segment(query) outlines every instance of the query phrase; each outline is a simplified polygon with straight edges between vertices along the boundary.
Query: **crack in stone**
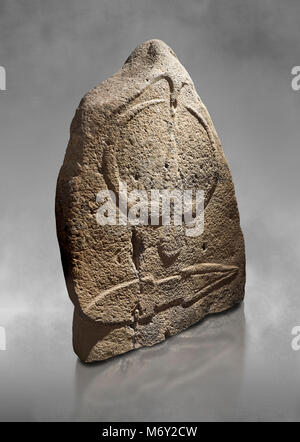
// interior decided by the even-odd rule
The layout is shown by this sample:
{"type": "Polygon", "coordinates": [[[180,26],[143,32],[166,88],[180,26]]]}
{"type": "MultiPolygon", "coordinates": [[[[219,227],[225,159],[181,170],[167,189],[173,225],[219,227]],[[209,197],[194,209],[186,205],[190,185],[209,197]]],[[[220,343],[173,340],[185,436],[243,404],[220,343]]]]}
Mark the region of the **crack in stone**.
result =
{"type": "MultiPolygon", "coordinates": [[[[138,280],[139,290],[140,295],[143,291],[140,268],[142,255],[145,249],[143,242],[141,238],[138,234],[135,226],[132,226],[132,234],[131,238],[132,248],[132,259],[136,272],[138,280]]],[[[133,312],[133,324],[132,328],[134,332],[133,339],[133,346],[135,349],[136,337],[136,331],[139,319],[140,314],[142,313],[140,303],[138,302],[133,312]]]]}

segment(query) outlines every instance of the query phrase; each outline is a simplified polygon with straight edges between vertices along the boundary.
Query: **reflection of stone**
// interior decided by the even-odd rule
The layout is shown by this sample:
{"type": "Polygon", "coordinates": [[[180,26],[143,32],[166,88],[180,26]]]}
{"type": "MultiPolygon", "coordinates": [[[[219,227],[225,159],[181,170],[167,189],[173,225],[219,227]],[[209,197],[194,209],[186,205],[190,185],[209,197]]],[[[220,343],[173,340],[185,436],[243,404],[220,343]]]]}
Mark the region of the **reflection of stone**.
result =
{"type": "Polygon", "coordinates": [[[221,312],[242,300],[244,292],[244,245],[231,175],[216,133],[207,111],[197,94],[192,81],[170,48],[160,41],[152,40],[137,47],[120,71],[87,94],[82,101],[72,123],[70,141],[58,180],[56,203],[57,229],[67,287],[75,308],[73,330],[74,349],[83,361],[102,360],[144,345],[152,345],[187,328],[209,313],[221,312]],[[98,207],[95,197],[99,190],[107,189],[119,193],[119,182],[126,183],[128,192],[136,189],[149,191],[153,189],[204,190],[204,233],[198,237],[186,237],[185,226],[165,226],[160,223],[156,226],[98,226],[95,217],[98,207]]]}
{"type": "Polygon", "coordinates": [[[100,363],[87,366],[78,361],[76,365],[76,381],[74,418],[81,416],[114,420],[143,420],[151,421],[164,419],[165,421],[202,420],[213,419],[217,421],[235,416],[244,372],[245,342],[245,321],[242,302],[238,307],[223,313],[207,317],[197,325],[162,343],[146,350],[131,353],[128,357],[118,357],[100,363]]]}

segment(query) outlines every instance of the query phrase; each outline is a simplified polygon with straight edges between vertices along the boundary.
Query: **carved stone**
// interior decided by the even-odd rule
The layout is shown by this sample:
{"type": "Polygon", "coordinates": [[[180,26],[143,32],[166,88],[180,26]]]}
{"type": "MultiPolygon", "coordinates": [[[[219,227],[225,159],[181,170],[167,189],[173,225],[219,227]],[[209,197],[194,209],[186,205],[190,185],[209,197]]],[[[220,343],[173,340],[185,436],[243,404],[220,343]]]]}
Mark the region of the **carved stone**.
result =
{"type": "Polygon", "coordinates": [[[171,49],[160,40],[151,40],[138,46],[117,73],[86,94],[79,105],[72,123],[69,143],[57,183],[56,208],[57,230],[67,288],[74,306],[73,337],[74,350],[81,360],[87,362],[102,360],[144,346],[151,346],[187,328],[208,314],[222,311],[241,301],[244,295],[245,273],[244,244],[232,179],[222,148],[208,112],[197,94],[192,80],[171,49]],[[204,232],[199,236],[187,237],[185,225],[149,225],[138,226],[124,225],[99,225],[95,219],[99,205],[95,197],[100,190],[107,189],[119,194],[119,182],[127,184],[128,192],[134,189],[143,189],[149,193],[151,189],[204,189],[204,232]]]}

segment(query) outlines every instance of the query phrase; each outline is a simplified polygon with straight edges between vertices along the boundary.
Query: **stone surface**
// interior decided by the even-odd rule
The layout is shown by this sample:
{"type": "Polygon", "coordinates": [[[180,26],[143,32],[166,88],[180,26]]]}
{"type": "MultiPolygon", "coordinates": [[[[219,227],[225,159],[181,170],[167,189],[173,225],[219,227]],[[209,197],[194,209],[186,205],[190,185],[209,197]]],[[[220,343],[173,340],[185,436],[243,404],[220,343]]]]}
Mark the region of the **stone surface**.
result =
{"type": "Polygon", "coordinates": [[[70,140],[57,183],[56,206],[57,231],[68,292],[74,305],[73,338],[74,350],[81,360],[87,362],[102,360],[140,347],[153,345],[187,328],[208,314],[224,311],[244,299],[245,261],[244,244],[232,179],[222,148],[208,112],[196,92],[193,82],[171,49],[160,40],[152,40],[139,45],[127,59],[122,69],[85,95],[77,110],[71,126],[70,140]],[[188,237],[184,225],[100,226],[95,219],[99,205],[95,197],[100,190],[107,189],[118,193],[120,181],[127,184],[128,191],[135,189],[203,189],[205,193],[204,230],[202,236],[188,237]]]}

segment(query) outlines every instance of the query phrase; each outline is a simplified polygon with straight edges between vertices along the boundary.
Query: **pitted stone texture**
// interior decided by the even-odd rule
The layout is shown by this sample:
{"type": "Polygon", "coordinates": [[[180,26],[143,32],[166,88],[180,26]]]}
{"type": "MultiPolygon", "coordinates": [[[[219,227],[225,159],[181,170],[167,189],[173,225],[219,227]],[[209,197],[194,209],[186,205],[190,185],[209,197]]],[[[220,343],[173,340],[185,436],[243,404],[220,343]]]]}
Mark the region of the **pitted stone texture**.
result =
{"type": "Polygon", "coordinates": [[[75,309],[73,325],[73,342],[75,351],[81,360],[88,362],[105,359],[139,347],[153,345],[187,328],[208,314],[225,310],[244,299],[245,261],[244,244],[232,179],[222,148],[208,112],[197,94],[193,82],[171,49],[160,40],[152,40],[137,46],[120,71],[86,94],[77,110],[71,126],[70,140],[57,183],[56,208],[57,230],[67,288],[75,309]],[[184,226],[101,226],[95,221],[98,205],[95,194],[104,189],[118,193],[120,181],[127,184],[128,192],[135,189],[147,191],[149,196],[150,189],[205,190],[204,234],[197,237],[188,237],[184,226]]]}

